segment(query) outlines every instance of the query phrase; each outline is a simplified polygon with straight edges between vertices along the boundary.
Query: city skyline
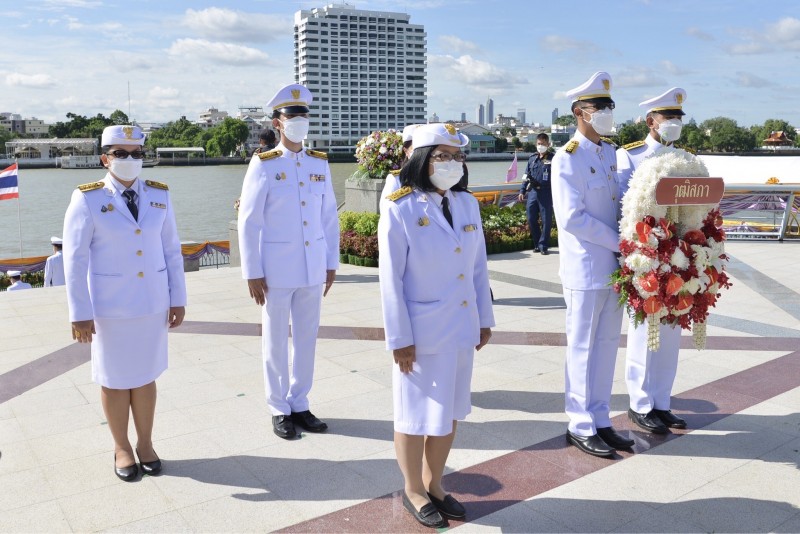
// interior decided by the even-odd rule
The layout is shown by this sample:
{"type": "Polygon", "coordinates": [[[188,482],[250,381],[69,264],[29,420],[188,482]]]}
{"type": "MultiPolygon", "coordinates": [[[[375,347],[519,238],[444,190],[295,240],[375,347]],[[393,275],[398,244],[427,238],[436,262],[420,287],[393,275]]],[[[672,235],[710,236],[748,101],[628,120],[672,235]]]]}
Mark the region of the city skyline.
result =
{"type": "MultiPolygon", "coordinates": [[[[687,90],[686,115],[699,121],[718,116],[731,117],[745,127],[775,117],[800,126],[800,111],[792,100],[800,85],[800,73],[786,67],[800,60],[800,4],[740,1],[735,9],[723,1],[657,3],[647,0],[624,0],[602,9],[585,0],[576,0],[568,8],[517,1],[499,3],[471,1],[411,0],[398,2],[350,0],[354,8],[409,13],[410,23],[423,25],[427,36],[428,95],[425,115],[457,120],[463,112],[471,119],[477,104],[493,98],[496,114],[511,116],[524,107],[528,122],[549,123],[553,107],[568,113],[565,91],[582,83],[597,69],[611,73],[618,123],[641,115],[637,103],[679,85],[687,90]],[[499,16],[485,17],[486,9],[498,9],[499,16]],[[524,22],[536,19],[536,34],[524,22]]],[[[11,8],[5,13],[7,38],[17,49],[0,59],[0,109],[51,122],[66,120],[67,111],[83,115],[109,114],[117,108],[128,113],[128,81],[130,85],[130,117],[143,122],[164,122],[184,116],[192,120],[210,106],[233,113],[240,106],[262,106],[281,85],[293,82],[293,22],[296,11],[324,6],[330,2],[293,2],[257,1],[246,4],[230,0],[158,3],[146,0],[133,5],[115,5],[99,0],[44,0],[11,8]]]]}

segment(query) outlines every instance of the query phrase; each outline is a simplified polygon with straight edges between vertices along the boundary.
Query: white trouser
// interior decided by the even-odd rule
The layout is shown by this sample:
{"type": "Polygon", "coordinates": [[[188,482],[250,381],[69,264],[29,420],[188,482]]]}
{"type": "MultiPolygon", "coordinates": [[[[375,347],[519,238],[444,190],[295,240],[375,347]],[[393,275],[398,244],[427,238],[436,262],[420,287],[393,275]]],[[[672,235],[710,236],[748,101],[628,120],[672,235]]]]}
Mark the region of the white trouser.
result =
{"type": "Polygon", "coordinates": [[[308,410],[308,401],[307,396],[312,386],[316,340],[319,326],[322,290],[322,284],[299,288],[269,288],[266,297],[266,303],[263,307],[262,350],[266,399],[273,416],[308,410]],[[292,325],[292,348],[291,371],[288,343],[290,318],[292,325]]]}
{"type": "Polygon", "coordinates": [[[580,436],[590,436],[596,434],[596,429],[610,427],[609,406],[623,313],[617,302],[617,294],[611,290],[570,290],[565,288],[567,349],[566,356],[566,393],[565,398],[566,412],[569,417],[569,430],[580,436]]]}
{"type": "Polygon", "coordinates": [[[647,321],[635,328],[631,320],[628,330],[626,360],[626,381],[630,399],[630,408],[639,413],[646,414],[653,409],[670,410],[670,397],[677,370],[681,331],[679,326],[660,325],[660,343],[659,350],[655,352],[647,349],[647,321]]]}

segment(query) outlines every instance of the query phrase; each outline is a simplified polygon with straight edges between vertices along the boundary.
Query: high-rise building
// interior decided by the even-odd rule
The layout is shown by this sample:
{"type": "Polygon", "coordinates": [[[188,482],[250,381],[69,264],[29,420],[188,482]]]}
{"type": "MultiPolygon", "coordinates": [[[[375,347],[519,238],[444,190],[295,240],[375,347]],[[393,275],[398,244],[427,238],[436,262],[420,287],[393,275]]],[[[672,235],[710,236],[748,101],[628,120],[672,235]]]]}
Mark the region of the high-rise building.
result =
{"type": "Polygon", "coordinates": [[[423,26],[410,24],[409,14],[356,9],[348,4],[329,4],[324,7],[298,11],[295,15],[294,38],[295,43],[294,68],[296,82],[307,86],[314,95],[308,139],[309,147],[342,152],[352,152],[357,141],[372,131],[391,129],[401,130],[408,124],[426,122],[426,34],[423,26]]]}
{"type": "Polygon", "coordinates": [[[518,108],[517,113],[517,118],[520,125],[522,125],[526,124],[526,109],[524,108],[518,108]]]}
{"type": "Polygon", "coordinates": [[[485,119],[485,115],[484,106],[485,105],[481,104],[476,108],[476,120],[477,124],[481,125],[485,125],[486,124],[485,119]]]}
{"type": "Polygon", "coordinates": [[[441,122],[439,116],[434,112],[432,116],[429,118],[428,122],[431,123],[437,123],[441,122]]]}
{"type": "Polygon", "coordinates": [[[554,108],[551,114],[551,124],[555,124],[556,120],[559,116],[558,112],[558,108],[554,108]]]}
{"type": "Polygon", "coordinates": [[[465,123],[466,121],[466,114],[465,112],[461,112],[460,117],[460,122],[465,123]]]}
{"type": "Polygon", "coordinates": [[[487,98],[486,109],[486,124],[490,124],[494,123],[495,119],[494,112],[494,102],[492,98],[487,98]]]}

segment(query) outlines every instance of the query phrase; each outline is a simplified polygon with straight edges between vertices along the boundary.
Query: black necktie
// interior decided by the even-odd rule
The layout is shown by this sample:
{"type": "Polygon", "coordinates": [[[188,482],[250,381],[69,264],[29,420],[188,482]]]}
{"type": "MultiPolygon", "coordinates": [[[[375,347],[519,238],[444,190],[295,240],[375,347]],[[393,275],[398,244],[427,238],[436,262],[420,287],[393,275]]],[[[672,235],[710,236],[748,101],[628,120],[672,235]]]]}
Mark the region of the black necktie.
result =
{"type": "Polygon", "coordinates": [[[443,215],[449,224],[453,229],[453,220],[451,212],[449,208],[449,201],[446,196],[442,198],[442,205],[443,215]]]}
{"type": "Polygon", "coordinates": [[[136,192],[127,188],[122,194],[126,199],[127,206],[131,213],[134,219],[138,221],[138,208],[136,202],[136,192]]]}

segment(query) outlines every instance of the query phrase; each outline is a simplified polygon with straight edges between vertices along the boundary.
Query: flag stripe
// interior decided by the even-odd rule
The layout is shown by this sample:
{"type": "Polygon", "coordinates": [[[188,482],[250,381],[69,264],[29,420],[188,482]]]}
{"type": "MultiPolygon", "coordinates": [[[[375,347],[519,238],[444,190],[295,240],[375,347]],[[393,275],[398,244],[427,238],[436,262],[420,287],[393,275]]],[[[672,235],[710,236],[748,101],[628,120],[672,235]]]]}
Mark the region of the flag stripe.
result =
{"type": "Polygon", "coordinates": [[[8,167],[2,171],[0,171],[0,178],[2,178],[9,175],[16,175],[17,173],[17,164],[15,163],[8,167]]]}
{"type": "Polygon", "coordinates": [[[0,193],[0,200],[4,200],[16,198],[20,198],[19,197],[18,191],[13,193],[0,193]]]}
{"type": "Polygon", "coordinates": [[[0,189],[11,188],[18,188],[18,178],[16,174],[8,176],[0,177],[0,189]]]}

